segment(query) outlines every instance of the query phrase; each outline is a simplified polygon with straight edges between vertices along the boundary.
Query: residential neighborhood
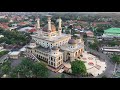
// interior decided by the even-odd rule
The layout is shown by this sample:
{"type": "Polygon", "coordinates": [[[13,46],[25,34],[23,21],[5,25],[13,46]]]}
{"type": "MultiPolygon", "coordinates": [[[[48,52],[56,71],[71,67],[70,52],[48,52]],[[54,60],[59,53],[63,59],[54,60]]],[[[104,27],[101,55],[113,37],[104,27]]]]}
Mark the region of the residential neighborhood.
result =
{"type": "Polygon", "coordinates": [[[20,12],[13,13],[11,12],[7,13],[3,12],[4,13],[0,13],[0,77],[3,78],[119,78],[120,76],[120,47],[120,21],[116,18],[111,15],[93,14],[74,14],[74,12],[61,14],[49,12],[49,13],[40,12],[36,13],[28,12],[24,13],[20,12]]]}

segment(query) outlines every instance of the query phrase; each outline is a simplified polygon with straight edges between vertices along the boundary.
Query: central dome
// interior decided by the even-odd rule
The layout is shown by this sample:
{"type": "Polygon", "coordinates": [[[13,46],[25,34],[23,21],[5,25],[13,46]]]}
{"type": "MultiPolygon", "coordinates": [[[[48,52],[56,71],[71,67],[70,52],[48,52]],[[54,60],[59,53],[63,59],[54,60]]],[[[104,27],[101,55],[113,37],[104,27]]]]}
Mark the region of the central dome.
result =
{"type": "MultiPolygon", "coordinates": [[[[48,24],[43,27],[43,31],[48,32],[49,32],[48,28],[48,24]]],[[[52,24],[51,25],[51,32],[52,32],[56,31],[56,27],[52,24]]]]}

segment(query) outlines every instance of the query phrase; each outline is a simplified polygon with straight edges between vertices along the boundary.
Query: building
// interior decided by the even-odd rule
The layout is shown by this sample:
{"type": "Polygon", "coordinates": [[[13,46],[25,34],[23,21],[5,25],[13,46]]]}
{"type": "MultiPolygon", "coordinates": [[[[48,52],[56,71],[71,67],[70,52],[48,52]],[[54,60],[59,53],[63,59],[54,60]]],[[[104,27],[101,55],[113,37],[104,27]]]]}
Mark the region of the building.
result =
{"type": "Polygon", "coordinates": [[[117,37],[115,38],[120,38],[120,28],[110,28],[106,30],[104,30],[104,35],[103,33],[102,38],[112,38],[117,37]]]}
{"type": "Polygon", "coordinates": [[[8,55],[10,59],[18,59],[20,55],[20,51],[12,51],[14,52],[9,52],[8,55]]]}
{"type": "Polygon", "coordinates": [[[0,38],[4,37],[4,35],[0,35],[0,38]]]}
{"type": "Polygon", "coordinates": [[[71,35],[70,34],[66,34],[62,33],[61,21],[62,21],[59,17],[59,24],[58,29],[57,31],[55,25],[51,23],[51,15],[47,15],[48,20],[48,24],[46,25],[41,29],[40,24],[40,19],[37,19],[37,34],[30,35],[32,36],[32,40],[28,46],[27,45],[27,50],[25,50],[29,53],[35,54],[34,55],[47,63],[48,63],[48,65],[52,67],[57,68],[61,66],[62,66],[63,62],[66,61],[72,61],[79,57],[82,53],[83,51],[84,53],[84,42],[80,40],[82,39],[79,37],[78,36],[77,40],[71,39],[71,35]]]}
{"type": "Polygon", "coordinates": [[[101,49],[104,54],[113,55],[113,54],[120,55],[120,47],[105,47],[101,48],[101,49]]]}
{"type": "Polygon", "coordinates": [[[94,33],[91,31],[86,31],[87,38],[88,37],[94,37],[94,33]]]}
{"type": "Polygon", "coordinates": [[[0,51],[4,49],[4,48],[0,43],[0,51]]]}

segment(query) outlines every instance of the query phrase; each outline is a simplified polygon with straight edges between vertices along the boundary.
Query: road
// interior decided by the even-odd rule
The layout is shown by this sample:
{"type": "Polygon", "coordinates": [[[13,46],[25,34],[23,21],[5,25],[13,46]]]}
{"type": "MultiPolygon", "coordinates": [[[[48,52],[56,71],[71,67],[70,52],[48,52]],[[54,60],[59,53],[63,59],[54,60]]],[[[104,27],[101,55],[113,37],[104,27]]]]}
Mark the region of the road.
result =
{"type": "Polygon", "coordinates": [[[6,58],[7,60],[8,54],[5,55],[0,58],[0,63],[3,63],[6,58]]]}
{"type": "Polygon", "coordinates": [[[107,66],[105,72],[102,74],[96,77],[96,78],[100,78],[105,75],[105,76],[109,78],[113,77],[114,69],[115,65],[111,62],[110,63],[110,58],[106,55],[101,52],[99,52],[95,50],[89,48],[87,43],[85,46],[85,48],[86,50],[91,52],[92,53],[97,55],[100,56],[101,60],[104,60],[105,61],[107,66]]]}

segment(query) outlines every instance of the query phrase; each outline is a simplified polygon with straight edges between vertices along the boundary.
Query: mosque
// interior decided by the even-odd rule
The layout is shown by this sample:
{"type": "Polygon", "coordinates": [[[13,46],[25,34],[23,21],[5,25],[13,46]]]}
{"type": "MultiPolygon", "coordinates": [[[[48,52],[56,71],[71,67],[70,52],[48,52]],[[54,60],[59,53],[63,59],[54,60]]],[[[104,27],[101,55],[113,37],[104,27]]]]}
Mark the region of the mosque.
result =
{"type": "Polygon", "coordinates": [[[78,38],[76,39],[71,38],[71,35],[69,34],[62,33],[62,28],[61,26],[62,22],[61,18],[58,19],[59,23],[58,30],[56,30],[56,28],[54,24],[50,22],[52,21],[51,20],[52,16],[50,15],[46,15],[48,21],[48,25],[47,23],[42,29],[40,26],[40,20],[41,19],[37,18],[37,33],[36,33],[32,35],[31,34],[32,38],[32,39],[30,43],[28,44],[27,48],[27,52],[30,53],[31,53],[41,60],[42,60],[48,64],[50,66],[56,69],[62,65],[63,65],[63,62],[69,61],[71,62],[75,60],[77,58],[81,56],[84,51],[84,42],[80,36],[76,37],[78,38]]]}

